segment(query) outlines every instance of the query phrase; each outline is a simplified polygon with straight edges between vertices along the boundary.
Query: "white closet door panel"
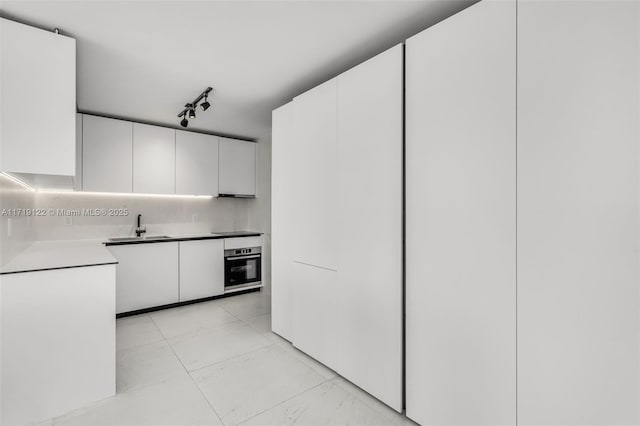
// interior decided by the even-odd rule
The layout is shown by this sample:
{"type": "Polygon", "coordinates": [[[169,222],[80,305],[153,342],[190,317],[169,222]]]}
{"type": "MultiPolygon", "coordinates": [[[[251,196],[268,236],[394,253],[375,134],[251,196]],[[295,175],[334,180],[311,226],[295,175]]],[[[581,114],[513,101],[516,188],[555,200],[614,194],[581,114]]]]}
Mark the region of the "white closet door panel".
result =
{"type": "Polygon", "coordinates": [[[338,315],[342,318],[338,345],[341,349],[338,371],[346,378],[398,411],[402,411],[402,267],[402,202],[403,50],[401,44],[338,76],[337,80],[338,92],[337,135],[338,171],[337,204],[326,206],[325,210],[334,209],[339,213],[340,231],[333,243],[338,255],[338,315]]]}
{"type": "Polygon", "coordinates": [[[639,401],[638,240],[638,117],[639,77],[638,2],[618,1],[521,1],[518,10],[518,425],[591,425],[638,424],[639,401]]]}
{"type": "Polygon", "coordinates": [[[84,191],[132,193],[133,123],[126,121],[93,116],[84,114],[83,119],[83,148],[82,152],[83,158],[82,168],[83,174],[82,187],[84,191]]]}
{"type": "Polygon", "coordinates": [[[407,416],[423,425],[513,425],[516,421],[516,253],[516,169],[516,92],[516,9],[515,1],[483,1],[409,39],[406,48],[406,343],[407,416]]]}
{"type": "Polygon", "coordinates": [[[293,264],[293,242],[295,238],[293,225],[297,201],[294,182],[294,164],[296,160],[293,153],[295,140],[293,136],[293,104],[289,103],[273,111],[272,117],[272,149],[271,204],[272,208],[271,239],[271,292],[272,314],[272,328],[274,332],[287,339],[292,340],[292,321],[294,276],[292,272],[293,264]]]}
{"type": "Polygon", "coordinates": [[[175,130],[168,128],[137,123],[133,124],[133,193],[175,194],[175,130]]]}
{"type": "Polygon", "coordinates": [[[339,295],[337,291],[337,277],[335,271],[293,262],[291,268],[295,284],[293,288],[293,325],[292,342],[294,346],[334,370],[338,362],[340,349],[338,343],[337,337],[340,324],[336,312],[338,307],[337,302],[339,295]]]}
{"type": "Polygon", "coordinates": [[[176,167],[176,194],[191,195],[218,195],[218,152],[219,138],[216,136],[176,130],[176,167]]]}
{"type": "Polygon", "coordinates": [[[294,245],[294,260],[304,263],[335,270],[337,266],[337,258],[336,243],[339,209],[337,205],[337,176],[336,113],[337,91],[336,78],[314,88],[295,98],[293,102],[293,117],[295,137],[294,166],[296,202],[295,240],[294,245]]]}

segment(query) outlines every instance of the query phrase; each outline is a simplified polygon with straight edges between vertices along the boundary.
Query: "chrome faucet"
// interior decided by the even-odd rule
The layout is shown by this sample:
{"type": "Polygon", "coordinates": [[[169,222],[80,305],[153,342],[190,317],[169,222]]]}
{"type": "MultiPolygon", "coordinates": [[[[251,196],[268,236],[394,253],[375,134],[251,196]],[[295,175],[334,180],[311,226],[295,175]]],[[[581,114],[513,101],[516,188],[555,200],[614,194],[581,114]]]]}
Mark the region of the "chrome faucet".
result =
{"type": "Polygon", "coordinates": [[[146,233],[146,227],[144,228],[141,227],[141,214],[138,214],[137,217],[137,226],[135,229],[136,237],[140,238],[143,233],[146,233]]]}

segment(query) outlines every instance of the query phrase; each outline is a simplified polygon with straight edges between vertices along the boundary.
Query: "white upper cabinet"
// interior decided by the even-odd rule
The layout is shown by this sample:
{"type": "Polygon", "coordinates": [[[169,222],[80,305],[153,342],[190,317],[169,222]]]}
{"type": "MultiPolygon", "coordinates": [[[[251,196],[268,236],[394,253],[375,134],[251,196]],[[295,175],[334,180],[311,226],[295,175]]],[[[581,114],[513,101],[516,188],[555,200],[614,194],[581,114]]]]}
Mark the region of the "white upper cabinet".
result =
{"type": "MultiPolygon", "coordinates": [[[[403,107],[403,47],[399,45],[337,76],[337,166],[338,184],[336,191],[338,198],[335,203],[326,205],[323,212],[330,209],[339,214],[339,232],[332,244],[338,255],[337,271],[339,315],[345,317],[340,323],[341,342],[337,345],[342,349],[341,361],[337,367],[340,374],[398,411],[402,411],[402,282],[403,264],[402,253],[403,107]]],[[[325,175],[334,174],[333,169],[325,168],[325,175]]]]}
{"type": "Polygon", "coordinates": [[[76,48],[74,39],[0,18],[0,123],[0,171],[71,176],[75,175],[76,83],[76,48]]]}
{"type": "Polygon", "coordinates": [[[83,115],[83,121],[82,126],[83,136],[82,140],[83,146],[82,152],[83,158],[82,166],[83,178],[82,186],[84,191],[127,193],[132,193],[132,162],[133,140],[133,122],[112,119],[88,115],[83,115]]]}
{"type": "Polygon", "coordinates": [[[176,194],[191,195],[211,195],[216,196],[218,192],[218,152],[219,138],[215,136],[177,130],[176,135],[175,163],[176,183],[176,194]]]}
{"type": "Polygon", "coordinates": [[[257,145],[256,143],[226,138],[221,137],[219,141],[219,194],[224,195],[256,196],[256,163],[257,145]]]}
{"type": "Polygon", "coordinates": [[[176,165],[175,160],[176,156],[175,139],[176,131],[173,129],[150,125],[133,123],[133,192],[138,193],[161,194],[175,194],[175,184],[176,180],[175,169],[176,165]]]}
{"type": "MultiPolygon", "coordinates": [[[[516,1],[482,1],[408,39],[406,48],[406,414],[421,425],[516,425],[516,129],[516,1]]],[[[537,316],[545,317],[546,311],[538,311],[537,316]]],[[[554,300],[555,291],[546,294],[554,300]]]]}
{"type": "Polygon", "coordinates": [[[333,270],[337,269],[337,257],[336,244],[338,232],[338,216],[340,211],[337,207],[337,163],[336,118],[337,84],[335,78],[314,88],[295,98],[293,102],[294,143],[292,145],[294,184],[293,190],[297,198],[296,204],[294,230],[296,251],[294,260],[308,264],[333,270]]]}
{"type": "Polygon", "coordinates": [[[520,1],[518,8],[518,229],[518,425],[639,425],[638,229],[639,225],[638,199],[639,85],[639,3],[635,1],[520,1]]]}

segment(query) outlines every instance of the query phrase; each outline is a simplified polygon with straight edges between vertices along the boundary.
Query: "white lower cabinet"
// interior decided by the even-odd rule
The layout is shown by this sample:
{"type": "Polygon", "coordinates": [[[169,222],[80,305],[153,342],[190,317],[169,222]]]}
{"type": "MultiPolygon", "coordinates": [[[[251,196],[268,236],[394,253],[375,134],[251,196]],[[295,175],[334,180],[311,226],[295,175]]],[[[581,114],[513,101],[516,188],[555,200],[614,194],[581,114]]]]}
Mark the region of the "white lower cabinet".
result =
{"type": "Polygon", "coordinates": [[[115,302],[116,265],[91,266],[0,275],[0,320],[1,373],[0,425],[15,425],[34,424],[114,395],[116,391],[115,302]]]}
{"type": "Polygon", "coordinates": [[[205,240],[183,241],[179,242],[179,299],[181,302],[224,294],[224,239],[213,239],[211,240],[205,240]]]}
{"type": "Polygon", "coordinates": [[[116,280],[116,313],[121,313],[179,302],[178,285],[178,242],[162,242],[107,246],[109,250],[118,261],[116,280]]]}

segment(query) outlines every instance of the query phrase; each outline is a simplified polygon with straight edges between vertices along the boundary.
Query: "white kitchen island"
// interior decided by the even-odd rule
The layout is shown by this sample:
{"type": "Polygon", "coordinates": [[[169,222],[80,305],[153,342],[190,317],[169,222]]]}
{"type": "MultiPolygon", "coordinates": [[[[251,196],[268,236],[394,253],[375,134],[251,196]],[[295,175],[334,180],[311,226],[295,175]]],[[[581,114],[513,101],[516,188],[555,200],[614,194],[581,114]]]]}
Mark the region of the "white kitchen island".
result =
{"type": "Polygon", "coordinates": [[[117,261],[99,241],[53,241],[34,243],[0,269],[0,424],[12,426],[36,422],[53,417],[115,394],[115,272],[117,261]]]}

